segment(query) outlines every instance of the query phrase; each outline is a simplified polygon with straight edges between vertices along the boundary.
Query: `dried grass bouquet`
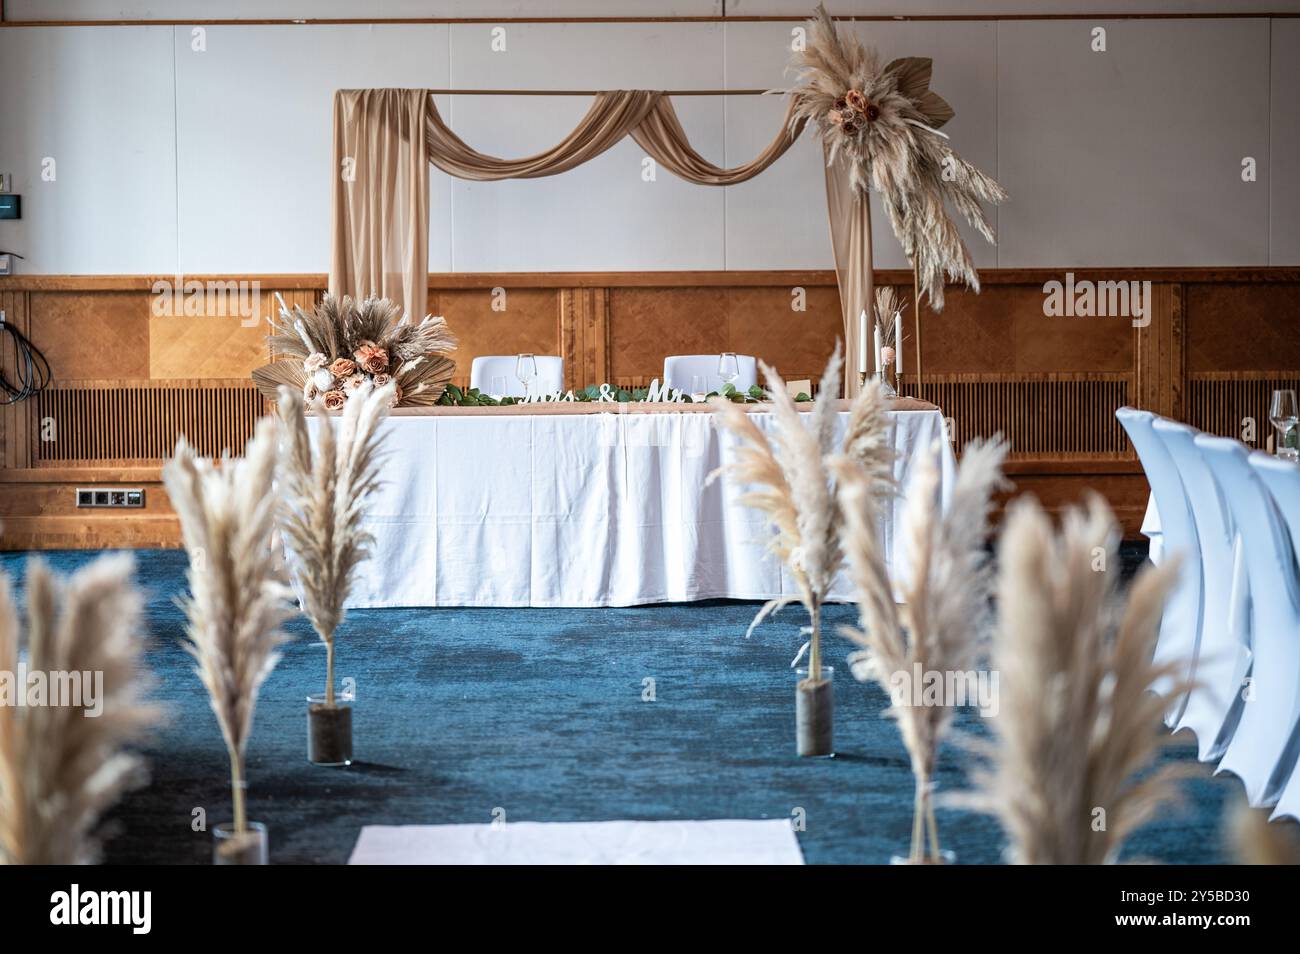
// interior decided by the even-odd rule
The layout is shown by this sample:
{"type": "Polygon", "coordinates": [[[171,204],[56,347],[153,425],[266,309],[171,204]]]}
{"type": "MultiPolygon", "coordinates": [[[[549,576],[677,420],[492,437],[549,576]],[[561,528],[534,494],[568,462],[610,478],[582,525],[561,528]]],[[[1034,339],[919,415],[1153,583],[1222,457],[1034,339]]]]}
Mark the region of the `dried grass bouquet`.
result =
{"type": "Polygon", "coordinates": [[[254,370],[252,377],[265,399],[277,401],[279,387],[288,385],[310,402],[320,396],[327,410],[340,410],[365,383],[381,388],[391,383],[393,406],[428,406],[440,399],[455,370],[455,362],[445,355],[456,349],[456,341],[442,317],[427,316],[417,324],[402,317],[401,307],[386,299],[369,298],[359,304],[346,296],[340,300],[326,295],[320,305],[310,312],[296,305],[292,313],[283,307],[278,317],[267,319],[276,332],[269,337],[273,357],[289,357],[254,370]]]}
{"type": "MultiPolygon", "coordinates": [[[[772,442],[742,407],[720,398],[711,401],[723,425],[740,439],[733,462],[717,471],[710,479],[721,473],[751,487],[739,500],[768,516],[773,532],[767,547],[788,567],[796,583],[799,598],[810,616],[811,632],[808,644],[810,680],[819,678],[821,667],[821,608],[843,560],[839,539],[841,515],[829,462],[832,456],[842,455],[859,463],[872,486],[886,493],[893,485],[893,455],[885,399],[876,381],[863,388],[852,404],[846,433],[837,447],[835,436],[842,354],[838,343],[824,374],[806,426],[780,375],[771,367],[759,361],[773,401],[774,437],[772,442]]],[[[766,602],[752,621],[749,632],[770,615],[797,598],[785,597],[766,602]]]]}
{"type": "Polygon", "coordinates": [[[278,394],[280,427],[284,447],[279,486],[283,502],[280,521],[289,561],[300,586],[303,610],[327,650],[326,707],[335,707],[335,636],[345,614],[344,606],[358,568],[367,557],[373,540],[361,525],[365,500],[379,484],[380,424],[386,416],[393,397],[393,383],[377,389],[365,382],[337,420],[321,412],[314,448],[309,431],[303,399],[299,393],[283,386],[278,394]]]}
{"type": "Polygon", "coordinates": [[[1140,572],[1125,595],[1119,590],[1118,526],[1106,505],[1094,495],[1083,510],[1067,510],[1058,535],[1041,507],[1030,498],[1015,502],[1007,515],[999,549],[998,598],[1000,619],[994,635],[992,664],[1000,674],[1000,707],[992,722],[995,738],[989,745],[972,744],[989,757],[989,764],[971,773],[976,791],[952,796],[950,801],[996,816],[1010,838],[1012,861],[1028,864],[1094,864],[1115,862],[1126,837],[1177,796],[1172,781],[1184,771],[1175,765],[1152,771],[1153,756],[1169,740],[1162,722],[1168,699],[1188,690],[1185,661],[1157,666],[1152,657],[1164,604],[1179,574],[1176,558],[1140,572]]]}
{"type": "Polygon", "coordinates": [[[224,458],[219,469],[211,460],[199,457],[182,437],[171,460],[163,468],[163,482],[179,518],[189,561],[187,576],[191,596],[182,603],[187,619],[187,649],[196,661],[198,674],[207,691],[229,753],[234,822],[237,839],[249,834],[246,811],[244,761],[259,689],[279,659],[278,648],[287,638],[280,626],[293,615],[289,589],[282,581],[282,568],[272,544],[276,508],[273,481],[278,453],[273,420],[261,420],[241,459],[224,458]]]}
{"type": "Polygon", "coordinates": [[[993,494],[1003,483],[1002,464],[1008,447],[996,439],[990,443],[972,442],[965,449],[947,510],[940,512],[938,448],[921,454],[910,486],[900,536],[907,541],[911,574],[897,582],[903,603],[897,604],[879,534],[878,495],[873,492],[870,476],[853,460],[837,460],[844,522],[844,543],[859,602],[859,626],[841,631],[861,648],[849,656],[851,672],[859,682],[877,682],[892,698],[885,714],[897,721],[916,781],[910,862],[938,862],[942,859],[933,809],[932,781],[938,748],[952,721],[956,699],[926,699],[915,681],[941,677],[948,686],[972,673],[989,634],[992,576],[985,545],[989,536],[993,494]]]}
{"type": "Polygon", "coordinates": [[[980,202],[1000,203],[1008,195],[997,182],[954,152],[940,129],[955,114],[949,105],[929,88],[932,66],[930,58],[908,57],[882,64],[879,54],[850,33],[841,34],[821,4],[810,23],[807,48],[796,55],[792,65],[800,82],[793,94],[792,126],[810,123],[825,144],[830,162],[846,162],[855,189],[877,191],[894,233],[919,275],[920,284],[937,312],[943,308],[945,275],[979,291],[979,278],[967,248],[945,206],[947,201],[991,244],[995,239],[980,202]]]}

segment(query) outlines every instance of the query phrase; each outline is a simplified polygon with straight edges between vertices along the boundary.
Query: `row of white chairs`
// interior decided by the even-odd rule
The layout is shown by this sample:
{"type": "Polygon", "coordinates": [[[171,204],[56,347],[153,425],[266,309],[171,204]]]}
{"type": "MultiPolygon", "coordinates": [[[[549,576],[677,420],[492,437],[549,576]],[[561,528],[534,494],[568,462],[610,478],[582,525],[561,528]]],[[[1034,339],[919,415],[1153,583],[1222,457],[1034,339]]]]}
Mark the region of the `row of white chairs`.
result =
{"type": "Polygon", "coordinates": [[[1157,661],[1184,664],[1195,686],[1172,703],[1166,719],[1173,730],[1189,729],[1196,735],[1200,760],[1219,762],[1216,772],[1231,772],[1242,780],[1251,805],[1276,807],[1272,817],[1300,817],[1300,571],[1300,466],[1145,411],[1121,407],[1116,416],[1128,434],[1150,483],[1164,543],[1164,556],[1181,555],[1181,576],[1163,616],[1156,651],[1157,661]]]}
{"type": "MultiPolygon", "coordinates": [[[[723,382],[719,374],[719,354],[670,356],[665,359],[662,386],[689,393],[699,390],[696,385],[701,383],[703,392],[722,391],[723,382]]],[[[528,393],[527,382],[518,379],[518,355],[482,356],[474,359],[471,366],[470,387],[497,396],[525,397],[528,393]]],[[[537,373],[535,393],[548,394],[563,390],[564,365],[562,356],[533,356],[537,373]]],[[[733,383],[736,390],[745,391],[757,383],[756,359],[751,355],[737,355],[738,376],[733,383]]],[[[583,382],[590,385],[603,382],[583,382]]]]}

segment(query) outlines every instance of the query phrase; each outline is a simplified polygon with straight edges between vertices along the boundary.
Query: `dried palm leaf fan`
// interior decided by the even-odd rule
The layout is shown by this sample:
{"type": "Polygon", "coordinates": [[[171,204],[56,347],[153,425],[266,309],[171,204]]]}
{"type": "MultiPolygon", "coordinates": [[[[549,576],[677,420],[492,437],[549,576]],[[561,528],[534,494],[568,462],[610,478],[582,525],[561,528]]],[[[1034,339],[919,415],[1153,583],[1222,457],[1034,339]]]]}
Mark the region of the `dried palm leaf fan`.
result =
{"type": "Polygon", "coordinates": [[[809,123],[828,149],[828,161],[846,163],[854,190],[877,193],[894,233],[913,267],[917,306],[918,380],[920,376],[920,294],[923,290],[936,311],[943,310],[945,279],[960,280],[978,293],[979,277],[969,252],[947,208],[948,203],[991,244],[995,236],[979,203],[1001,203],[1008,195],[998,183],[953,151],[940,128],[956,114],[946,101],[930,89],[932,59],[908,56],[882,65],[879,54],[851,34],[841,34],[821,4],[810,24],[807,48],[795,55],[792,65],[800,83],[792,92],[791,125],[809,123]]]}
{"type": "Polygon", "coordinates": [[[371,298],[358,303],[346,295],[340,300],[328,295],[311,312],[296,305],[291,312],[283,303],[279,315],[268,319],[275,332],[269,338],[273,358],[287,358],[255,369],[251,376],[264,398],[275,402],[281,385],[296,389],[308,402],[320,396],[327,410],[340,410],[365,382],[379,388],[393,382],[395,406],[429,406],[441,397],[454,372],[456,363],[446,355],[458,346],[443,317],[427,316],[417,324],[403,317],[400,306],[386,299],[371,298]]]}

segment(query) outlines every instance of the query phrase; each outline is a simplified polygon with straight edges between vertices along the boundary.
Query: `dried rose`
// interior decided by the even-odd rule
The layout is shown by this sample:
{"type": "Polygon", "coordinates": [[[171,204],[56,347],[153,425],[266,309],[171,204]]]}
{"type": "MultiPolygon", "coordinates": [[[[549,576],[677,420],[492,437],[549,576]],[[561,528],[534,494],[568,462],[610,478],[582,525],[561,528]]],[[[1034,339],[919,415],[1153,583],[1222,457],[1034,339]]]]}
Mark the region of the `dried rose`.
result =
{"type": "Polygon", "coordinates": [[[343,391],[335,390],[329,390],[324,395],[324,405],[325,409],[330,411],[341,410],[347,402],[347,396],[343,391]]]}
{"type": "Polygon", "coordinates": [[[357,360],[363,370],[371,374],[376,374],[388,370],[389,358],[386,350],[373,346],[363,346],[356,351],[357,360]]]}
{"type": "Polygon", "coordinates": [[[313,382],[309,381],[304,384],[303,391],[304,402],[310,403],[316,399],[320,392],[313,382]]]}
{"type": "Polygon", "coordinates": [[[307,356],[303,364],[304,370],[310,374],[321,368],[325,367],[328,361],[327,357],[322,353],[316,352],[307,356]]]}
{"type": "Polygon", "coordinates": [[[882,365],[889,366],[894,364],[896,357],[896,352],[894,348],[889,346],[883,346],[880,351],[880,356],[882,365]]]}
{"type": "Polygon", "coordinates": [[[397,407],[400,403],[403,397],[403,391],[400,385],[394,385],[394,393],[389,405],[391,407],[397,407]]]}
{"type": "Polygon", "coordinates": [[[363,385],[366,379],[364,375],[360,373],[354,373],[345,378],[342,383],[344,390],[349,393],[357,390],[363,385]]]}
{"type": "Polygon", "coordinates": [[[383,372],[373,375],[372,382],[375,388],[380,388],[387,385],[392,380],[392,376],[388,373],[383,372]]]}
{"type": "Polygon", "coordinates": [[[874,122],[879,119],[880,112],[877,106],[873,104],[868,104],[865,113],[868,122],[874,122]]]}
{"type": "Polygon", "coordinates": [[[842,97],[835,100],[832,108],[842,113],[849,108],[845,98],[842,97]]]}
{"type": "Polygon", "coordinates": [[[842,112],[838,110],[831,110],[828,114],[827,119],[834,125],[841,125],[844,121],[844,116],[842,112]]]}
{"type": "Polygon", "coordinates": [[[340,357],[330,364],[329,370],[336,378],[346,378],[356,372],[356,364],[351,360],[346,358],[340,357]]]}
{"type": "Polygon", "coordinates": [[[862,113],[866,112],[868,105],[868,100],[862,92],[856,89],[850,89],[845,95],[844,99],[848,106],[856,112],[862,113]]]}
{"type": "Polygon", "coordinates": [[[845,122],[841,128],[845,135],[853,136],[857,134],[860,128],[858,124],[853,122],[845,122]]]}

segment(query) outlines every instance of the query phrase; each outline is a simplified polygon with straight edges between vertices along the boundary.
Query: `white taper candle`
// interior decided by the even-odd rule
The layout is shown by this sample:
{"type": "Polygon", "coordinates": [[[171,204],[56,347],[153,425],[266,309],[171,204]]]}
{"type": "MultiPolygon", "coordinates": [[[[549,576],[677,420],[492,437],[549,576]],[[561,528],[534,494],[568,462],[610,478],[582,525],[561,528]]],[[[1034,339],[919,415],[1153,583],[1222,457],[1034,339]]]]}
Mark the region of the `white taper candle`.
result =
{"type": "Polygon", "coordinates": [[[894,319],[895,335],[895,366],[896,376],[901,376],[903,363],[902,362],[902,338],[901,334],[902,324],[902,317],[901,312],[897,312],[894,319]]]}
{"type": "Polygon", "coordinates": [[[868,338],[867,333],[867,312],[864,310],[860,312],[858,334],[859,339],[858,358],[858,370],[863,373],[869,372],[870,366],[868,361],[867,342],[868,338]]]}

